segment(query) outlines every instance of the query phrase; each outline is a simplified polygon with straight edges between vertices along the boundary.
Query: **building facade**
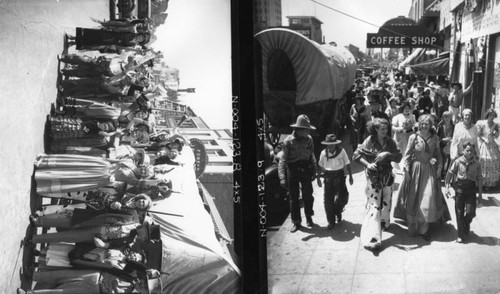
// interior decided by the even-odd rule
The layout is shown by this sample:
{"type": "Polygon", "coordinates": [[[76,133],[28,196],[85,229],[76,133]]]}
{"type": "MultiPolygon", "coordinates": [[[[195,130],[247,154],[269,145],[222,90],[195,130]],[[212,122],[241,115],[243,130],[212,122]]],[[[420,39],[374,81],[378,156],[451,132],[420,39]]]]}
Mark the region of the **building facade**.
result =
{"type": "Polygon", "coordinates": [[[188,139],[195,138],[202,142],[208,156],[208,163],[202,175],[199,180],[212,198],[218,210],[223,222],[226,226],[229,236],[234,236],[234,232],[232,223],[234,218],[233,187],[233,141],[232,134],[229,130],[225,129],[193,128],[181,128],[182,135],[188,139]]]}
{"type": "Polygon", "coordinates": [[[444,35],[445,42],[443,48],[437,48],[441,51],[449,51],[449,78],[451,82],[461,82],[464,88],[474,81],[471,94],[465,97],[463,107],[472,109],[477,119],[482,119],[486,109],[493,107],[499,114],[500,110],[500,0],[414,0],[409,14],[410,18],[435,30],[444,35]]]}
{"type": "Polygon", "coordinates": [[[281,26],[282,24],[281,0],[254,0],[253,4],[254,16],[254,34],[268,28],[281,26]]]}
{"type": "Polygon", "coordinates": [[[288,28],[299,33],[312,40],[322,45],[324,42],[321,25],[324,24],[320,20],[313,16],[287,16],[288,22],[288,28]]]}

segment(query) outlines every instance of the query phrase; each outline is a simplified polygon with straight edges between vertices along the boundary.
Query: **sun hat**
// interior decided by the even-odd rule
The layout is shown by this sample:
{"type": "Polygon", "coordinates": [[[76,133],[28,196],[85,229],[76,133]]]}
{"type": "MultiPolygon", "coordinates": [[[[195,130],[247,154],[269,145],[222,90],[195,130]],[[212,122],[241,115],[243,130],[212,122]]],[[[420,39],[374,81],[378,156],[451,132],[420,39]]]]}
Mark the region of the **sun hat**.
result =
{"type": "Polygon", "coordinates": [[[147,155],[145,150],[141,148],[137,148],[139,149],[136,149],[136,153],[140,154],[142,155],[142,159],[138,162],[137,161],[137,166],[142,165],[146,165],[150,164],[150,159],[149,155],[147,155]]]}
{"type": "Polygon", "coordinates": [[[321,144],[326,145],[334,145],[339,144],[343,141],[338,140],[335,134],[327,134],[324,141],[321,142],[321,144]]]}
{"type": "Polygon", "coordinates": [[[297,120],[295,124],[291,124],[290,126],[294,128],[301,128],[306,129],[315,130],[316,128],[310,124],[310,120],[309,119],[306,115],[302,114],[297,117],[297,120]]]}

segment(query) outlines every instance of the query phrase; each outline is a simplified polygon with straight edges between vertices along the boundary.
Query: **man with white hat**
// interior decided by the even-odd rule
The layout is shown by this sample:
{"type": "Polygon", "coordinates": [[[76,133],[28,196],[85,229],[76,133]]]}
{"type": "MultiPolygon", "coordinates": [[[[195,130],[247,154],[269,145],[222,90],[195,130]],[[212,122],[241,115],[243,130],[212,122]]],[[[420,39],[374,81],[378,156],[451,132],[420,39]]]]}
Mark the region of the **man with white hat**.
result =
{"type": "Polygon", "coordinates": [[[314,144],[312,138],[309,134],[310,130],[315,130],[315,127],[311,125],[308,117],[302,114],[298,116],[295,124],[290,125],[293,129],[293,133],[284,140],[282,149],[283,153],[278,164],[278,170],[281,186],[288,189],[290,197],[290,207],[293,226],[290,231],[295,232],[301,228],[301,217],[299,200],[300,188],[302,189],[302,196],[307,224],[311,228],[314,224],[311,216],[314,215],[313,206],[314,199],[313,194],[312,182],[316,177],[316,159],[314,155],[314,144]]]}

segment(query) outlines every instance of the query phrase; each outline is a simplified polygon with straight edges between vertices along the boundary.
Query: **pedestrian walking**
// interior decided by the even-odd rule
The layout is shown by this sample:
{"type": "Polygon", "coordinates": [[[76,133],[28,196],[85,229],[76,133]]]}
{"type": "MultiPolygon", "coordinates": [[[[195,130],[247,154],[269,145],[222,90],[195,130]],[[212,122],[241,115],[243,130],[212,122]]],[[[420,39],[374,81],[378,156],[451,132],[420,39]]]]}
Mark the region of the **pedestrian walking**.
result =
{"type": "Polygon", "coordinates": [[[451,142],[453,135],[455,126],[452,121],[452,113],[448,111],[444,111],[442,114],[442,118],[438,125],[437,130],[437,134],[440,139],[441,154],[443,158],[443,166],[441,178],[444,179],[446,175],[446,173],[449,168],[451,164],[450,153],[451,146],[451,142]]]}
{"type": "MultiPolygon", "coordinates": [[[[324,203],[328,224],[328,229],[331,229],[335,226],[336,220],[339,224],[342,220],[342,212],[346,204],[348,203],[349,195],[345,182],[346,178],[344,169],[348,170],[350,186],[354,183],[350,166],[350,162],[346,152],[340,145],[341,141],[337,139],[336,134],[329,134],[321,143],[322,145],[326,145],[326,147],[321,153],[318,162],[318,174],[323,173],[324,181],[324,203]]],[[[320,177],[318,177],[317,180],[318,186],[321,187],[322,185],[320,177]]]]}
{"type": "Polygon", "coordinates": [[[378,250],[381,246],[382,229],[387,229],[390,222],[390,216],[392,192],[392,187],[394,180],[394,176],[392,170],[391,162],[399,162],[402,157],[401,152],[397,149],[396,142],[388,136],[388,130],[390,126],[386,119],[376,118],[369,126],[370,135],[357,149],[354,153],[352,159],[365,167],[367,183],[365,191],[367,198],[366,210],[360,234],[361,240],[365,248],[371,250],[378,250]]]}
{"type": "Polygon", "coordinates": [[[474,144],[470,142],[466,142],[463,146],[463,155],[453,162],[447,174],[445,181],[445,193],[447,197],[451,197],[449,187],[452,186],[455,191],[454,200],[455,198],[455,211],[457,222],[457,230],[458,236],[456,241],[463,244],[465,237],[470,233],[470,225],[473,219],[476,215],[476,203],[481,204],[482,194],[482,184],[481,165],[477,158],[474,144]],[[476,193],[479,194],[476,201],[476,193]]]}
{"type": "Polygon", "coordinates": [[[462,155],[463,151],[462,147],[465,142],[470,142],[476,146],[478,134],[477,127],[472,120],[472,111],[469,109],[464,109],[462,113],[463,121],[456,124],[455,127],[450,147],[450,157],[452,161],[453,161],[462,155]]]}
{"type": "Polygon", "coordinates": [[[394,213],[394,217],[406,220],[410,236],[422,235],[425,240],[430,240],[429,224],[436,222],[445,222],[451,219],[444,196],[441,191],[440,180],[442,165],[442,158],[439,143],[439,139],[434,130],[432,116],[423,114],[419,119],[418,132],[411,136],[405,154],[404,152],[403,167],[404,173],[402,183],[399,190],[397,203],[394,213]]]}
{"type": "Polygon", "coordinates": [[[404,153],[408,144],[409,137],[415,132],[413,128],[416,122],[415,116],[411,113],[412,107],[409,102],[403,102],[402,107],[402,113],[396,115],[392,120],[392,128],[394,135],[394,139],[396,143],[399,150],[404,153]]]}
{"type": "Polygon", "coordinates": [[[364,95],[361,91],[357,91],[355,98],[355,103],[351,106],[350,111],[350,115],[352,126],[350,137],[352,148],[354,151],[357,147],[359,143],[360,145],[364,140],[366,136],[366,124],[370,119],[370,108],[364,103],[365,99],[364,95]]]}
{"type": "Polygon", "coordinates": [[[482,167],[483,188],[486,190],[496,187],[500,181],[500,152],[499,147],[496,141],[500,134],[500,124],[494,121],[497,116],[496,111],[492,108],[485,113],[485,119],[477,122],[478,134],[479,159],[482,167]]]}
{"type": "Polygon", "coordinates": [[[283,153],[278,166],[278,170],[280,181],[280,185],[284,188],[288,188],[290,199],[291,216],[293,225],[290,231],[295,232],[301,228],[301,218],[299,198],[301,191],[304,204],[304,210],[308,228],[314,225],[312,218],[314,214],[313,207],[314,200],[312,182],[316,177],[316,159],[314,153],[314,144],[312,138],[308,133],[316,128],[311,125],[308,117],[302,114],[297,117],[296,123],[290,125],[293,129],[293,133],[286,138],[283,143],[283,153]]]}

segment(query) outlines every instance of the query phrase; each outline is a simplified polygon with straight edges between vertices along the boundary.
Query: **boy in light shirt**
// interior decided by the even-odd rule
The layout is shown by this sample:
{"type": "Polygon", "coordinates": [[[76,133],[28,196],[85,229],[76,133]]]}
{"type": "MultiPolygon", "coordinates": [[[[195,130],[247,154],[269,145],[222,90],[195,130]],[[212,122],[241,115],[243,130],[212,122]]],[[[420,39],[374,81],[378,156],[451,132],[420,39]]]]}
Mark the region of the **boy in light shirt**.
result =
{"type": "Polygon", "coordinates": [[[455,191],[455,209],[457,224],[458,237],[456,241],[463,244],[465,237],[470,233],[470,224],[476,215],[476,203],[481,204],[482,194],[482,176],[480,163],[476,157],[475,145],[470,142],[466,142],[463,146],[463,155],[457,158],[452,164],[447,173],[445,181],[445,194],[448,198],[452,196],[449,189],[451,183],[455,191]],[[476,199],[476,193],[478,193],[478,197],[476,199]]]}
{"type": "MultiPolygon", "coordinates": [[[[353,180],[350,166],[350,162],[346,152],[340,145],[341,141],[337,139],[334,134],[328,134],[325,139],[321,144],[327,147],[321,152],[318,163],[318,168],[319,174],[323,173],[324,181],[325,185],[324,190],[324,204],[327,217],[329,231],[335,226],[335,222],[340,223],[342,219],[342,212],[348,201],[349,194],[346,186],[344,168],[346,168],[348,172],[350,185],[353,185],[353,180]]],[[[317,181],[319,187],[323,187],[319,175],[317,181]]]]}

